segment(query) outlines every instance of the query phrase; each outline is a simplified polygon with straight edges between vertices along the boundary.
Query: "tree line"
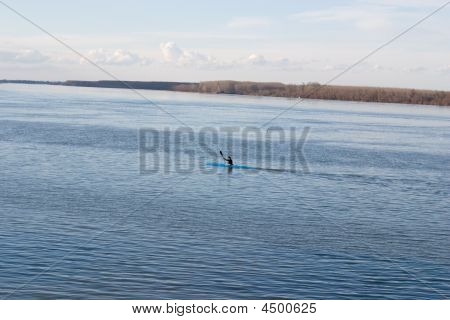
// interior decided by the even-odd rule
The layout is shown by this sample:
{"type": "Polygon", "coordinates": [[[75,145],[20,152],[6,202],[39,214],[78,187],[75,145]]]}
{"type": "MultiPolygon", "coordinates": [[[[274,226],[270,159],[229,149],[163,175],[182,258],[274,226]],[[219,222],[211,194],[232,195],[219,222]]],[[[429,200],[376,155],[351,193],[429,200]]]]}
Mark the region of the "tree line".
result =
{"type": "Polygon", "coordinates": [[[395,88],[369,87],[350,86],[322,85],[318,83],[309,83],[297,85],[292,84],[272,83],[247,82],[233,81],[208,81],[206,82],[200,82],[196,88],[180,86],[179,91],[196,91],[202,93],[218,93],[247,95],[280,97],[314,99],[337,100],[391,103],[400,103],[429,105],[450,106],[450,91],[441,91],[395,88]]]}
{"type": "Polygon", "coordinates": [[[17,83],[91,87],[156,90],[163,90],[204,93],[217,94],[231,94],[312,99],[392,103],[450,106],[450,91],[442,91],[396,88],[348,86],[326,85],[322,85],[316,82],[299,84],[286,84],[274,82],[261,82],[239,81],[224,80],[216,81],[208,81],[196,83],[186,82],[134,81],[112,81],[108,80],[96,81],[83,81],[71,80],[60,82],[37,81],[21,80],[0,80],[0,83],[17,83]]]}

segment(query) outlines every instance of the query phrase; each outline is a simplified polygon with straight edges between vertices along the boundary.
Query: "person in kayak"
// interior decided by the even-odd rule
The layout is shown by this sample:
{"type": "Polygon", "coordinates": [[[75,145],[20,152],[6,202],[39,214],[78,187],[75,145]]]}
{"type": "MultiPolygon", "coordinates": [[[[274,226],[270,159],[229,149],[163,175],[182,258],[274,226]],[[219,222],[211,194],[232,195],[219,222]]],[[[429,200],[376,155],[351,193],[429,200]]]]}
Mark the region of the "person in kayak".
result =
{"type": "Polygon", "coordinates": [[[220,153],[222,157],[227,163],[227,164],[231,166],[233,165],[233,161],[230,155],[228,155],[228,158],[225,158],[221,150],[220,153]]]}

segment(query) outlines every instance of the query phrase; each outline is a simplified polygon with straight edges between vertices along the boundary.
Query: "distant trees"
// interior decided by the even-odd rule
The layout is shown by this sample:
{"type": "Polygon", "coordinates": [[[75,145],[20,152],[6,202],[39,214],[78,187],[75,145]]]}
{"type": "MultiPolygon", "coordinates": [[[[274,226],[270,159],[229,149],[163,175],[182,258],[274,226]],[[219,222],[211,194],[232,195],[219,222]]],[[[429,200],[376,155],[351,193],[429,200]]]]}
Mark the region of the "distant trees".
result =
{"type": "Polygon", "coordinates": [[[392,103],[425,104],[431,105],[450,106],[450,92],[446,91],[419,90],[413,89],[389,88],[347,86],[321,85],[315,82],[311,83],[296,85],[287,85],[279,83],[242,82],[225,80],[226,81],[210,81],[200,82],[197,87],[191,86],[192,91],[196,91],[202,93],[219,93],[249,95],[282,97],[316,99],[358,101],[392,103]]]}
{"type": "Polygon", "coordinates": [[[429,105],[450,106],[450,91],[439,91],[395,88],[364,87],[348,86],[322,85],[316,82],[305,83],[297,85],[274,82],[257,82],[224,80],[216,81],[207,81],[198,83],[180,82],[159,82],[137,81],[81,81],[71,80],[63,82],[55,82],[20,80],[6,80],[0,80],[0,83],[17,83],[40,84],[74,86],[134,89],[161,90],[205,93],[222,94],[231,94],[296,98],[355,101],[392,103],[422,104],[429,105]]]}

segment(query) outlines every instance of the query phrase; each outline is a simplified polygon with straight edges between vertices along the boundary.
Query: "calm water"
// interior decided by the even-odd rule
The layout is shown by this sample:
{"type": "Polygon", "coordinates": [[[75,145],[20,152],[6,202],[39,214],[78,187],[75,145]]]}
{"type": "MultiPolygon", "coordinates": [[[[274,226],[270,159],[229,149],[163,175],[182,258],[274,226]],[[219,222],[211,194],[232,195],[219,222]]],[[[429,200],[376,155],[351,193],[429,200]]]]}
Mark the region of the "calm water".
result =
{"type": "MultiPolygon", "coordinates": [[[[14,85],[0,85],[0,297],[11,299],[174,299],[276,299],[280,298],[297,299],[438,299],[450,297],[450,109],[424,106],[317,101],[307,101],[274,121],[273,126],[312,128],[303,152],[312,172],[308,174],[262,171],[256,174],[244,170],[229,172],[225,169],[207,174],[198,169],[184,174],[172,170],[148,175],[139,174],[137,128],[176,127],[178,123],[131,92],[125,90],[14,85]]],[[[204,95],[149,91],[143,93],[197,131],[204,126],[259,126],[293,103],[286,99],[204,95]]],[[[200,164],[213,160],[205,153],[197,152],[196,161],[200,164]]],[[[239,162],[240,150],[233,150],[235,161],[239,162]]]]}

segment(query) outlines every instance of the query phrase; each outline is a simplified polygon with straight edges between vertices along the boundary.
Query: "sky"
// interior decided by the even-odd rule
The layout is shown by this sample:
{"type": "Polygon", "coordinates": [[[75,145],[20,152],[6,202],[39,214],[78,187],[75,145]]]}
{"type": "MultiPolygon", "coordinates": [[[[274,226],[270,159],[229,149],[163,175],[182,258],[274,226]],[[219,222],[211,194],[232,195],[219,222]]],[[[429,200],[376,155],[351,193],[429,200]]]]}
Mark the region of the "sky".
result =
{"type": "MultiPolygon", "coordinates": [[[[110,76],[92,65],[4,6],[2,1],[121,80],[162,81],[246,80],[290,83],[327,82],[360,59],[444,4],[447,0],[377,0],[309,1],[298,0],[256,1],[142,1],[137,0],[119,1],[94,0],[62,1],[0,0],[0,79],[61,80],[109,80],[110,76]]],[[[416,88],[450,90],[450,3],[447,7],[335,80],[330,84],[416,88]]]]}

